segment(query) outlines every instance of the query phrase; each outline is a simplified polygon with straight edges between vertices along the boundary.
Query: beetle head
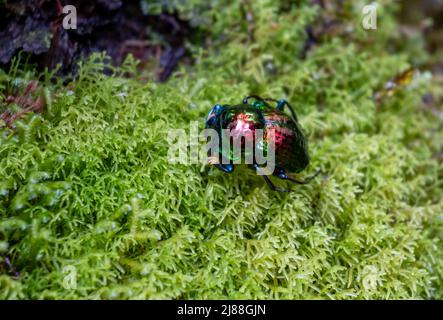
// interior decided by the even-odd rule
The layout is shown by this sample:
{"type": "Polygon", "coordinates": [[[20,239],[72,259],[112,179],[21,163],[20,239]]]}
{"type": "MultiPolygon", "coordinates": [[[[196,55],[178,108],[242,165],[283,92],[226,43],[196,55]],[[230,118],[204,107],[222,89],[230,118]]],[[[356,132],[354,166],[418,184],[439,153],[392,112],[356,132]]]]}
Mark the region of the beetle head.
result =
{"type": "Polygon", "coordinates": [[[218,122],[220,116],[222,111],[224,108],[222,105],[218,104],[216,104],[210,111],[206,119],[206,128],[214,128],[218,122]]]}

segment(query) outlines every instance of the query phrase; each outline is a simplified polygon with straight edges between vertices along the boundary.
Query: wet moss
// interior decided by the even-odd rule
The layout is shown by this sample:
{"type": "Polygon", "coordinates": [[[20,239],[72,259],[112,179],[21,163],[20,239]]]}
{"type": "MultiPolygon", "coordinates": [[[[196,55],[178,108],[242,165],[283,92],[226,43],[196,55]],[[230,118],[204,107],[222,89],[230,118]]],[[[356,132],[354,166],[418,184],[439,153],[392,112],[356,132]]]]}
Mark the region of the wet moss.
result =
{"type": "Polygon", "coordinates": [[[428,71],[423,70],[413,82],[379,103],[373,99],[374,93],[396,74],[428,58],[420,43],[410,43],[398,52],[389,47],[390,37],[396,29],[396,5],[385,5],[379,14],[379,30],[366,31],[361,28],[361,0],[345,8],[345,32],[322,37],[304,54],[307,25],[318,25],[321,9],[304,0],[288,7],[285,1],[255,1],[244,10],[253,14],[253,27],[247,27],[237,4],[220,3],[213,8],[197,9],[196,16],[212,21],[213,43],[206,49],[190,46],[196,61],[194,66],[180,68],[165,85],[141,78],[131,57],[119,68],[107,66],[103,55],[95,55],[79,66],[78,78],[51,83],[49,74],[36,74],[20,63],[0,73],[0,88],[22,92],[30,81],[38,79],[49,101],[42,113],[27,112],[11,127],[3,126],[0,133],[0,294],[2,298],[105,298],[118,299],[183,298],[304,299],[309,298],[358,299],[442,298],[443,167],[437,156],[443,147],[442,120],[423,103],[422,96],[430,92],[438,100],[443,93],[428,71]],[[312,164],[302,176],[320,168],[324,174],[307,186],[297,187],[295,192],[282,194],[270,191],[259,176],[241,168],[229,176],[203,165],[171,165],[167,158],[169,129],[183,129],[189,134],[189,121],[196,120],[202,124],[209,108],[216,103],[236,103],[249,93],[287,99],[292,103],[309,138],[312,164]],[[103,74],[105,67],[113,72],[103,74]]]}

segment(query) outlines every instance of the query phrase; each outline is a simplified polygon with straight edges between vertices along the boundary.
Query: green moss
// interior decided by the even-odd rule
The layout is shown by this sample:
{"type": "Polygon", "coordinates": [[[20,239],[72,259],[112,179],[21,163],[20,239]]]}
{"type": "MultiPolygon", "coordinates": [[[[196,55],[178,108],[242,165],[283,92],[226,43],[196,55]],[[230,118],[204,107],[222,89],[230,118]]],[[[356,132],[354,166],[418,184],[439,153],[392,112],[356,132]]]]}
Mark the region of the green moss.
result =
{"type": "Polygon", "coordinates": [[[378,31],[359,30],[360,5],[347,8],[349,24],[356,27],[350,39],[346,36],[326,38],[302,60],[298,54],[304,45],[306,24],[315,22],[320,13],[312,5],[301,3],[284,10],[285,2],[253,1],[254,29],[244,27],[237,5],[220,4],[211,10],[196,1],[197,8],[186,13],[214,20],[214,42],[208,50],[192,48],[197,64],[181,69],[166,85],[123,76],[136,73],[132,58],[109,76],[103,74],[103,56],[96,56],[81,65],[78,77],[68,86],[49,82],[50,75],[35,75],[22,65],[0,74],[0,89],[9,90],[23,88],[27,82],[40,76],[48,107],[42,115],[30,114],[16,123],[17,129],[0,128],[0,260],[0,298],[242,298],[246,299],[297,298],[442,298],[443,165],[433,156],[443,148],[442,122],[422,105],[421,96],[429,91],[440,97],[443,93],[425,72],[410,86],[376,106],[372,98],[374,91],[412,62],[411,53],[419,51],[425,60],[425,51],[414,42],[397,53],[388,52],[389,35],[396,26],[393,14],[395,7],[387,5],[380,14],[378,31]],[[170,129],[189,129],[189,120],[203,121],[208,110],[215,103],[235,103],[251,92],[277,98],[284,97],[294,105],[304,129],[309,135],[312,163],[306,175],[320,167],[325,174],[307,186],[297,187],[295,193],[281,194],[270,191],[260,177],[245,169],[226,175],[204,165],[171,165],[167,159],[169,144],[166,138],[170,129]],[[66,290],[66,276],[76,271],[76,286],[66,290]],[[21,275],[16,279],[5,264],[6,256],[21,275]],[[255,40],[247,44],[251,29],[255,40]],[[225,40],[217,38],[225,30],[225,40]]]}

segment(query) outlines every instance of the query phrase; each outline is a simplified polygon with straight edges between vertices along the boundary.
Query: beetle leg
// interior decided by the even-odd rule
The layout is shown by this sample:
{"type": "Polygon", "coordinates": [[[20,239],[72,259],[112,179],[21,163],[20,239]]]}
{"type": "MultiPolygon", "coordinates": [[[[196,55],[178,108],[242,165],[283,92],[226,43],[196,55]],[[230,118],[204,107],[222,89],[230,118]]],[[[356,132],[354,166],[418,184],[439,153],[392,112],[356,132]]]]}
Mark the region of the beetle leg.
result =
{"type": "Polygon", "coordinates": [[[230,163],[226,159],[223,155],[219,155],[221,154],[215,156],[211,155],[211,153],[208,149],[208,162],[209,164],[214,166],[220,170],[226,173],[232,173],[234,170],[234,165],[230,163]]]}
{"type": "Polygon", "coordinates": [[[265,101],[267,99],[264,99],[261,97],[257,95],[250,95],[246,97],[245,97],[242,102],[243,104],[247,104],[249,99],[253,98],[257,100],[265,101]]]}
{"type": "Polygon", "coordinates": [[[234,165],[232,164],[222,164],[216,163],[218,164],[212,164],[216,167],[222,171],[226,173],[232,173],[234,170],[234,165]]]}
{"type": "Polygon", "coordinates": [[[265,98],[263,98],[257,95],[252,95],[245,97],[242,101],[243,104],[248,104],[248,100],[252,98],[254,98],[256,100],[264,102],[266,105],[270,107],[270,104],[269,106],[268,101],[276,101],[275,99],[265,98]]]}
{"type": "Polygon", "coordinates": [[[309,177],[302,181],[295,179],[287,175],[285,171],[282,169],[280,169],[276,174],[280,179],[287,180],[298,184],[305,185],[307,184],[318,175],[320,174],[320,170],[316,170],[318,171],[313,175],[309,177]]]}
{"type": "MultiPolygon", "coordinates": [[[[279,187],[275,186],[271,180],[267,175],[262,175],[267,184],[270,188],[270,189],[274,191],[285,192],[290,192],[293,190],[289,190],[279,187]]],[[[255,164],[251,166],[255,171],[259,170],[259,166],[256,164],[255,164]]]]}
{"type": "Polygon", "coordinates": [[[266,103],[268,101],[272,101],[277,103],[276,108],[281,111],[284,111],[284,107],[287,106],[293,118],[298,123],[298,119],[296,114],[292,106],[284,99],[277,100],[272,98],[263,98],[257,95],[252,95],[245,97],[243,100],[243,104],[247,104],[249,99],[252,98],[263,101],[266,103]]]}
{"type": "Polygon", "coordinates": [[[268,185],[271,189],[271,190],[275,191],[284,192],[290,192],[293,190],[288,190],[280,187],[276,187],[273,183],[268,176],[264,175],[263,176],[263,177],[268,185]]]}
{"type": "Polygon", "coordinates": [[[292,106],[284,99],[280,99],[277,103],[276,109],[283,111],[285,106],[287,106],[290,111],[293,118],[297,123],[298,121],[298,119],[296,114],[292,106]]]}

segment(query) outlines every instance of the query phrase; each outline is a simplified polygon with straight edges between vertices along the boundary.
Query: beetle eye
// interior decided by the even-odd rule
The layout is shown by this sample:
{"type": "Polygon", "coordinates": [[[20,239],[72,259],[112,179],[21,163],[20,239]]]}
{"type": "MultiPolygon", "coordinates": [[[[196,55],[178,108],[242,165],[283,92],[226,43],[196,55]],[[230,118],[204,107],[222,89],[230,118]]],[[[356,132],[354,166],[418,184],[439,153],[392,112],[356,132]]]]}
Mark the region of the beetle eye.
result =
{"type": "Polygon", "coordinates": [[[207,122],[208,124],[211,119],[215,119],[216,116],[220,115],[221,112],[223,108],[220,104],[216,104],[209,112],[207,118],[207,122]]]}
{"type": "Polygon", "coordinates": [[[218,115],[218,113],[219,115],[222,109],[222,106],[219,104],[217,104],[212,108],[212,112],[218,115]]]}

